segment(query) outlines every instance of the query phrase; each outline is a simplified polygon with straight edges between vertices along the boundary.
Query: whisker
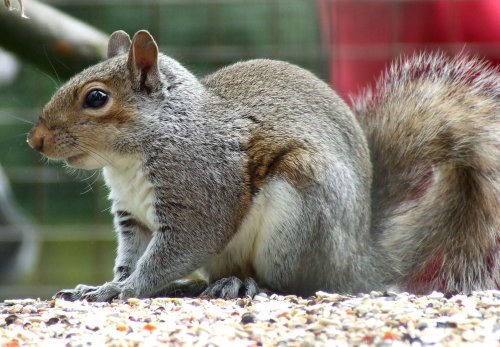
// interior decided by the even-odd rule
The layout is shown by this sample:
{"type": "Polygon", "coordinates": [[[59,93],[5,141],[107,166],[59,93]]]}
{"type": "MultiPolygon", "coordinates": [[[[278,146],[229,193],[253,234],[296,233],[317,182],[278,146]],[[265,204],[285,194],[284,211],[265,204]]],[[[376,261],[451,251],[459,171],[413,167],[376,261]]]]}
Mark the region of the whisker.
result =
{"type": "Polygon", "coordinates": [[[27,135],[23,133],[19,134],[17,134],[9,136],[3,137],[0,139],[0,141],[15,139],[16,139],[20,137],[26,138],[27,135]]]}
{"type": "MultiPolygon", "coordinates": [[[[91,173],[93,174],[91,174],[86,177],[82,178],[82,181],[90,180],[90,179],[94,178],[94,176],[100,171],[96,170],[91,173]]],[[[93,183],[95,183],[96,180],[95,179],[93,183]]]]}
{"type": "Polygon", "coordinates": [[[14,114],[4,113],[2,111],[1,115],[6,116],[12,119],[18,120],[24,123],[31,124],[29,125],[34,125],[34,122],[32,122],[26,119],[13,115],[14,114]]]}
{"type": "Polygon", "coordinates": [[[88,192],[93,192],[93,190],[92,185],[88,184],[87,185],[87,189],[85,189],[82,193],[81,191],[80,195],[84,195],[90,193],[88,192]]]}
{"type": "MultiPolygon", "coordinates": [[[[53,84],[56,90],[57,89],[58,89],[62,82],[60,80],[59,82],[55,80],[53,76],[52,76],[48,73],[42,70],[38,69],[37,70],[37,71],[49,79],[53,84]]],[[[54,69],[53,65],[52,68],[54,69]]]]}
{"type": "Polygon", "coordinates": [[[87,185],[87,189],[83,192],[80,194],[83,195],[91,191],[93,191],[93,186],[97,181],[98,180],[100,175],[99,176],[100,171],[99,170],[95,170],[91,175],[83,179],[86,180],[94,178],[92,182],[88,182],[87,185]]]}
{"type": "Polygon", "coordinates": [[[100,211],[103,213],[106,212],[110,212],[112,208],[111,203],[109,206],[100,211]]]}
{"type": "Polygon", "coordinates": [[[105,157],[96,151],[96,150],[89,146],[81,142],[77,143],[79,144],[74,144],[73,147],[83,151],[84,152],[85,152],[89,155],[101,165],[104,166],[107,164],[110,164],[110,161],[105,157]]]}
{"type": "Polygon", "coordinates": [[[79,138],[78,145],[81,147],[79,148],[89,152],[89,154],[94,154],[96,157],[94,157],[93,158],[100,164],[104,166],[107,164],[109,165],[113,165],[113,163],[111,159],[106,156],[95,149],[92,145],[85,142],[80,140],[79,138]],[[98,158],[102,158],[102,162],[96,159],[97,156],[98,158]]]}
{"type": "MultiPolygon", "coordinates": [[[[44,52],[45,56],[51,67],[54,72],[55,75],[57,79],[58,82],[59,80],[59,84],[61,84],[61,80],[57,72],[57,71],[52,63],[52,62],[48,55],[46,48],[44,46],[44,52]]],[[[56,87],[58,86],[56,83],[56,87]]]]}

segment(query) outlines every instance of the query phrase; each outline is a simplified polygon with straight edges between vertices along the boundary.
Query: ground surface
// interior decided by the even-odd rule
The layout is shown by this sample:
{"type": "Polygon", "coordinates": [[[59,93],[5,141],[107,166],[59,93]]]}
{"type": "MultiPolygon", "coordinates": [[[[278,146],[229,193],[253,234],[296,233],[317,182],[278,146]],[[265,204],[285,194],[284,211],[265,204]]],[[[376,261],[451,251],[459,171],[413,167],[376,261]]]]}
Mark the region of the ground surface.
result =
{"type": "Polygon", "coordinates": [[[257,296],[253,300],[243,299],[230,301],[220,300],[163,298],[142,300],[130,299],[126,302],[99,303],[27,300],[7,300],[0,304],[0,347],[29,345],[42,346],[100,346],[104,345],[127,346],[186,345],[209,346],[344,346],[361,345],[464,346],[469,345],[500,346],[500,291],[485,291],[468,296],[458,295],[447,298],[439,293],[424,296],[390,293],[376,293],[354,296],[320,293],[313,297],[305,299],[292,296],[257,296]]]}

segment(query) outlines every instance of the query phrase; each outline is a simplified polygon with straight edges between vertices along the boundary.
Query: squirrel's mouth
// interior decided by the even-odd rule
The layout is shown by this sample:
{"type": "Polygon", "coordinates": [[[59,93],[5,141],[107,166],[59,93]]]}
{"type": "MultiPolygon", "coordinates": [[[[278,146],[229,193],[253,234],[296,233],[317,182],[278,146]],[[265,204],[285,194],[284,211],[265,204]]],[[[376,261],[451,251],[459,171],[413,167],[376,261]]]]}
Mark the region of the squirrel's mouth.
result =
{"type": "Polygon", "coordinates": [[[83,159],[87,156],[85,153],[81,153],[81,154],[74,155],[67,158],[64,160],[71,166],[72,166],[79,163],[83,159]]]}
{"type": "Polygon", "coordinates": [[[75,155],[72,155],[64,159],[67,165],[73,168],[77,169],[92,170],[101,168],[105,166],[102,162],[94,159],[94,156],[89,153],[80,153],[75,155]]]}

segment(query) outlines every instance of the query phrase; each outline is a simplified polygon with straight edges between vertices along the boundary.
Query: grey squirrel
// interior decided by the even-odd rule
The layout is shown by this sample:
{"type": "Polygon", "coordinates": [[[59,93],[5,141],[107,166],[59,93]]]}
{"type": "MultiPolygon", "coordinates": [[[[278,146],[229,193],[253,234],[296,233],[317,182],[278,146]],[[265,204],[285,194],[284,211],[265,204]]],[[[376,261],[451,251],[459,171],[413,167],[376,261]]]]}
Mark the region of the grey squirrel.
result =
{"type": "Polygon", "coordinates": [[[100,286],[81,285],[59,292],[56,296],[71,300],[107,301],[114,298],[149,297],[173,292],[178,288],[195,288],[198,294],[226,298],[254,294],[263,289],[306,296],[319,290],[352,293],[393,288],[419,293],[437,290],[449,292],[499,288],[500,280],[500,160],[500,86],[499,71],[477,60],[464,57],[449,58],[439,55],[422,55],[395,63],[387,74],[380,79],[376,92],[367,91],[354,105],[354,114],[329,86],[304,69],[285,62],[260,59],[236,63],[199,80],[176,61],[158,51],[157,45],[148,31],[137,31],[132,41],[124,31],[116,31],[109,39],[108,59],[81,72],[60,88],[45,107],[28,137],[29,145],[50,159],[61,160],[73,168],[102,169],[112,203],[118,247],[113,280],[100,286]],[[209,283],[190,287],[190,280],[180,280],[199,268],[206,274],[209,283]]]}

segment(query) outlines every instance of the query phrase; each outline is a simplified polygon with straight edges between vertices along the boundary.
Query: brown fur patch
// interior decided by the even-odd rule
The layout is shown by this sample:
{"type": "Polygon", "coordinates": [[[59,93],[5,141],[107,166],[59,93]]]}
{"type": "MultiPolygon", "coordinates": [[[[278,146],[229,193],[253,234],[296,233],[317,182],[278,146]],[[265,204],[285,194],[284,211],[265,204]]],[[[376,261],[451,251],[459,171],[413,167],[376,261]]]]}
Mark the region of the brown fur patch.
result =
{"type": "Polygon", "coordinates": [[[310,162],[311,151],[305,143],[298,140],[287,140],[282,138],[278,139],[264,134],[254,135],[249,141],[247,149],[248,159],[246,170],[248,185],[252,195],[258,192],[271,176],[280,176],[286,179],[293,185],[299,188],[304,187],[310,184],[314,181],[314,174],[310,162]]]}
{"type": "Polygon", "coordinates": [[[302,188],[314,183],[315,181],[311,156],[312,150],[311,146],[297,139],[289,140],[261,132],[252,136],[248,141],[246,150],[248,155],[245,172],[245,187],[235,217],[235,231],[238,227],[250,208],[253,198],[270,178],[277,176],[284,178],[295,187],[302,188]]]}

